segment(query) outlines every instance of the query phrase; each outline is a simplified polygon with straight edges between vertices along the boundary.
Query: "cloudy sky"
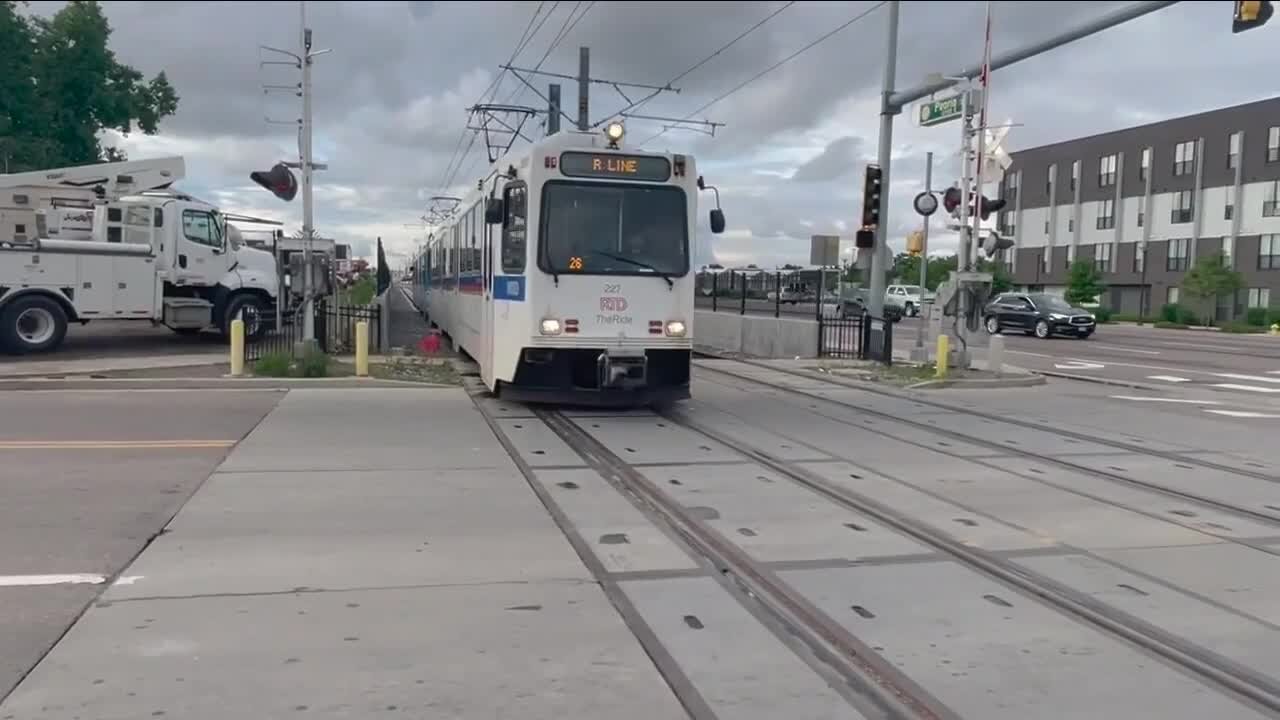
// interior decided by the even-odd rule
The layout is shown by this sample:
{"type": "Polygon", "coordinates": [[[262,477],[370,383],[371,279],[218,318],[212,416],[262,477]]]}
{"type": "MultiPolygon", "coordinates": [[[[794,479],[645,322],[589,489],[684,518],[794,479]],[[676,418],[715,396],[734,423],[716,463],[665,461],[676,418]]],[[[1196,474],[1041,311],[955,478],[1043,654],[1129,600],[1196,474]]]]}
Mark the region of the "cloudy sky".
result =
{"type": "MultiPolygon", "coordinates": [[[[729,228],[721,237],[708,234],[704,201],[697,260],[725,264],[807,262],[810,233],[850,233],[860,212],[861,169],[875,157],[887,11],[879,2],[311,2],[306,6],[316,48],[333,48],[314,63],[316,158],[331,168],[316,175],[316,229],[367,256],[380,235],[397,265],[424,235],[420,225],[431,194],[457,194],[486,171],[486,147],[464,132],[468,106],[482,100],[541,106],[543,101],[502,70],[533,19],[533,32],[514,65],[575,74],[579,45],[591,46],[593,76],[657,85],[672,80],[780,8],[776,16],[674,84],[682,91],[656,96],[639,113],[684,117],[860,14],[863,18],[700,112],[697,117],[725,123],[714,136],[673,129],[644,147],[694,153],[707,180],[719,186],[729,228]]],[[[296,130],[265,121],[296,119],[299,100],[288,93],[263,94],[261,85],[296,83],[296,69],[259,64],[270,56],[259,45],[294,48],[298,44],[299,2],[111,2],[103,4],[114,28],[112,47],[121,59],[149,75],[165,69],[181,97],[178,113],[162,123],[159,135],[111,138],[135,159],[176,153],[187,157],[186,189],[233,211],[284,220],[292,232],[301,225],[301,197],[286,205],[248,181],[248,172],[297,155],[296,130]]],[[[1276,92],[1272,67],[1280,26],[1231,35],[1231,2],[1186,2],[993,74],[992,120],[1016,122],[1005,144],[1012,150],[1262,98],[1276,92]]],[[[953,73],[980,61],[985,2],[910,2],[902,3],[898,89],[919,85],[930,72],[953,73]]],[[[909,109],[895,122],[889,227],[895,248],[919,223],[909,199],[922,188],[925,152],[935,152],[935,187],[954,181],[958,127],[918,128],[909,109]]],[[[1129,3],[1123,2],[993,2],[993,45],[997,55],[1129,3]]],[[[626,105],[612,87],[593,87],[591,119],[600,119],[626,105]]],[[[631,120],[627,139],[639,142],[662,130],[662,124],[631,120]]],[[[954,249],[954,241],[935,225],[931,250],[954,249]]],[[[31,12],[52,14],[62,2],[32,2],[31,12]]],[[[576,87],[564,81],[565,105],[572,109],[576,87]]]]}

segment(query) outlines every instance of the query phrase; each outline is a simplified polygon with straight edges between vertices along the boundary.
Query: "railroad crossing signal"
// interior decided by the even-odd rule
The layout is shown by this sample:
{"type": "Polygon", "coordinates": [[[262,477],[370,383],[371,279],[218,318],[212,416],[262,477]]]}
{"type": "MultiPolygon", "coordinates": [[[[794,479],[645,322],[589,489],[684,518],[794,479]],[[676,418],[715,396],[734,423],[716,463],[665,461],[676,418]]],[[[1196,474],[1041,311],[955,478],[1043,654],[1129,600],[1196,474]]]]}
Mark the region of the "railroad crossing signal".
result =
{"type": "Polygon", "coordinates": [[[1236,34],[1264,26],[1271,18],[1274,11],[1271,0],[1237,0],[1234,4],[1234,10],[1232,26],[1232,33],[1236,34]]]}

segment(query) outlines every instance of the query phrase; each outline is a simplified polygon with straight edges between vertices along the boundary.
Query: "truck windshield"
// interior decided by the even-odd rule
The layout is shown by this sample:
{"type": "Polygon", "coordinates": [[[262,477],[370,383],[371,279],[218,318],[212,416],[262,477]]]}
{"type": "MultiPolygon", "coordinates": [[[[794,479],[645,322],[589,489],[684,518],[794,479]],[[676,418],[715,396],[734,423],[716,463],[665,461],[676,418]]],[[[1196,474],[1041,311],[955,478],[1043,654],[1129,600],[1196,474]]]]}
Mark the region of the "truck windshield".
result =
{"type": "Polygon", "coordinates": [[[613,274],[681,276],[689,272],[686,194],[678,187],[553,182],[546,184],[543,190],[539,261],[541,270],[555,274],[609,275],[613,274]]]}

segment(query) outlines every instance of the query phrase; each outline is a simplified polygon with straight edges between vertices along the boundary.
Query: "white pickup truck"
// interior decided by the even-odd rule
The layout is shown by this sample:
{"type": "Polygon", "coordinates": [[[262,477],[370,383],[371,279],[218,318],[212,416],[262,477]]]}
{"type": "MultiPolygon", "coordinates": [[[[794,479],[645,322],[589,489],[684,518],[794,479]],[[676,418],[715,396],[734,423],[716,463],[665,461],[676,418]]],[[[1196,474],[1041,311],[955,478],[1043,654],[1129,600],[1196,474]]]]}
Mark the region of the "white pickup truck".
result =
{"type": "Polygon", "coordinates": [[[898,309],[906,316],[914,317],[918,315],[923,302],[932,302],[934,293],[915,285],[891,285],[886,288],[884,304],[898,309]]]}

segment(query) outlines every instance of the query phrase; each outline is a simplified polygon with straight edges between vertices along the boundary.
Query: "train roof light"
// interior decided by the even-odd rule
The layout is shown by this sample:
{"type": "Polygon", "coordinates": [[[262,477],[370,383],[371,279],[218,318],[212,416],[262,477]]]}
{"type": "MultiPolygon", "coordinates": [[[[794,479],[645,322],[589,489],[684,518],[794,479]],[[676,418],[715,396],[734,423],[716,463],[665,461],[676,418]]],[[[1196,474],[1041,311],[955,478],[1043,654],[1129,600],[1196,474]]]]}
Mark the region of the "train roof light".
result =
{"type": "Polygon", "coordinates": [[[609,139],[611,147],[616,147],[618,142],[622,139],[625,133],[625,128],[621,122],[615,121],[608,124],[605,131],[606,137],[609,139]]]}

